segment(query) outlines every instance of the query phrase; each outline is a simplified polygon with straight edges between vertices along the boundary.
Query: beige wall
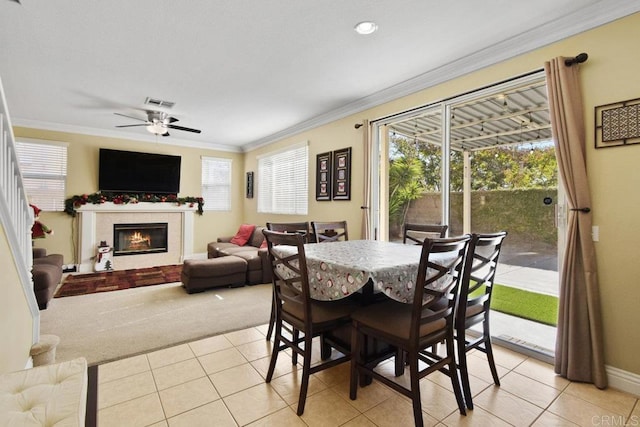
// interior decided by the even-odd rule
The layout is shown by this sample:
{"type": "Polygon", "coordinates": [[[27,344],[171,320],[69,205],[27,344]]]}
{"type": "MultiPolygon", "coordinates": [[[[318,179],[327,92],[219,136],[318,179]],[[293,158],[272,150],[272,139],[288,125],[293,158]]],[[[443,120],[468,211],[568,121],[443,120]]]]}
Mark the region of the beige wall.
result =
{"type": "Polygon", "coordinates": [[[602,149],[594,149],[594,107],[625,100],[640,98],[640,83],[638,76],[640,57],[637,52],[637,42],[640,38],[640,13],[614,24],[592,32],[594,36],[575,39],[574,47],[582,44],[591,57],[583,69],[583,83],[588,145],[587,157],[593,206],[594,224],[600,226],[600,240],[596,245],[604,322],[605,352],[606,364],[640,375],[640,360],[637,356],[640,352],[640,316],[637,304],[640,300],[640,288],[637,281],[640,276],[640,252],[636,243],[640,240],[640,228],[637,223],[640,212],[640,198],[638,190],[640,186],[640,145],[602,149]]]}
{"type": "Polygon", "coordinates": [[[320,221],[348,220],[350,238],[360,238],[360,232],[363,178],[362,173],[363,153],[362,144],[354,141],[362,141],[361,132],[354,129],[354,122],[350,119],[336,122],[311,131],[247,153],[245,160],[247,171],[257,171],[257,156],[274,151],[280,148],[305,141],[309,141],[309,204],[307,216],[261,214],[257,213],[257,195],[258,177],[256,172],[255,184],[256,188],[256,197],[245,200],[244,218],[247,223],[263,224],[267,222],[320,221]],[[315,195],[316,155],[322,153],[352,146],[351,201],[315,201],[315,195]]]}
{"type": "Polygon", "coordinates": [[[0,353],[0,374],[25,368],[32,343],[32,330],[33,324],[30,310],[21,285],[17,269],[12,257],[4,254],[12,254],[4,228],[0,223],[0,255],[0,269],[2,276],[0,283],[0,342],[2,342],[0,353]]]}
{"type": "MultiPolygon", "coordinates": [[[[589,61],[580,66],[587,127],[587,157],[593,203],[594,224],[600,226],[600,241],[596,243],[603,313],[606,365],[640,375],[640,331],[637,304],[640,299],[640,287],[636,285],[640,273],[640,254],[636,244],[640,239],[640,228],[637,224],[637,218],[640,214],[640,169],[637,165],[640,158],[640,145],[596,150],[594,146],[594,106],[640,97],[640,85],[637,74],[640,64],[640,57],[637,53],[637,42],[640,38],[640,13],[629,17],[437,86],[278,142],[273,146],[280,147],[303,140],[310,141],[310,219],[344,218],[349,220],[350,229],[359,230],[362,186],[362,166],[361,131],[354,130],[354,124],[365,119],[371,120],[414,107],[436,101],[542,68],[545,61],[557,56],[574,56],[581,52],[589,53],[589,61]],[[352,202],[315,202],[315,154],[349,146],[353,147],[352,202]]],[[[256,213],[255,201],[245,204],[245,220],[252,222],[263,222],[271,218],[256,213]]],[[[249,152],[245,159],[246,170],[256,170],[256,155],[272,150],[272,146],[249,152]]]]}
{"type": "MultiPolygon", "coordinates": [[[[640,272],[640,256],[635,243],[640,240],[640,228],[636,224],[640,203],[637,190],[640,184],[640,173],[636,163],[640,156],[640,145],[599,150],[593,148],[593,112],[595,106],[640,97],[640,86],[636,75],[640,65],[636,44],[640,37],[640,13],[437,86],[294,136],[243,155],[172,147],[137,142],[17,128],[15,136],[69,141],[69,167],[68,195],[95,192],[97,185],[97,150],[99,146],[183,155],[182,195],[196,195],[199,191],[199,156],[203,154],[233,158],[234,164],[233,212],[229,213],[206,213],[201,217],[196,217],[196,239],[193,252],[204,252],[207,243],[224,234],[232,234],[241,222],[262,223],[269,221],[283,221],[347,219],[353,238],[359,237],[363,179],[362,130],[354,130],[354,124],[366,119],[373,119],[455,95],[541,68],[544,61],[556,56],[573,56],[584,51],[591,57],[581,68],[587,126],[587,156],[593,202],[593,222],[600,227],[600,241],[596,243],[603,313],[606,365],[640,375],[640,360],[636,356],[640,349],[640,333],[637,304],[640,299],[640,288],[635,284],[640,272]],[[256,156],[295,143],[307,140],[310,145],[310,164],[309,213],[308,217],[263,215],[256,212],[257,199],[244,199],[244,171],[257,171],[256,156]],[[315,202],[315,154],[352,146],[352,201],[315,202]]],[[[56,235],[37,244],[65,254],[65,262],[71,262],[71,218],[63,214],[47,214],[42,215],[43,222],[55,228],[56,235]]],[[[10,316],[12,325],[15,317],[21,328],[25,322],[21,313],[10,316]]]]}
{"type": "MultiPolygon", "coordinates": [[[[98,158],[99,148],[107,148],[165,154],[178,155],[182,156],[181,169],[181,184],[179,196],[201,196],[201,156],[208,156],[232,159],[233,180],[232,197],[232,210],[228,212],[205,211],[203,216],[195,214],[193,253],[205,253],[207,243],[214,240],[219,236],[226,236],[235,232],[242,218],[242,206],[244,194],[244,167],[243,154],[194,148],[186,148],[159,143],[152,143],[32,129],[16,127],[14,131],[16,139],[25,138],[59,141],[68,143],[68,159],[67,196],[89,194],[98,190],[98,158]]],[[[69,264],[74,263],[74,242],[77,238],[77,221],[67,214],[60,212],[42,212],[40,220],[54,230],[54,235],[36,241],[36,246],[45,248],[49,251],[63,254],[65,263],[69,264]]]]}

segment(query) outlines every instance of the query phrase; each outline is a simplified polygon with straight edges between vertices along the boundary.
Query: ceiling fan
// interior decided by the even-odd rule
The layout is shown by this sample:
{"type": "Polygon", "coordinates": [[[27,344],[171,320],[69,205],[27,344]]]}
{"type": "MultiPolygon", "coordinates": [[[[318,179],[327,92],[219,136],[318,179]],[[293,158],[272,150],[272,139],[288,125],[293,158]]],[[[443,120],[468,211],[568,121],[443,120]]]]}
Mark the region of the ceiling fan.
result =
{"type": "Polygon", "coordinates": [[[145,122],[140,124],[124,125],[115,126],[119,128],[142,126],[145,126],[148,131],[156,135],[169,136],[169,129],[173,129],[197,133],[201,133],[201,130],[179,126],[172,123],[179,121],[177,118],[171,116],[167,113],[161,111],[147,110],[147,119],[143,119],[119,113],[115,113],[113,114],[145,122]]]}

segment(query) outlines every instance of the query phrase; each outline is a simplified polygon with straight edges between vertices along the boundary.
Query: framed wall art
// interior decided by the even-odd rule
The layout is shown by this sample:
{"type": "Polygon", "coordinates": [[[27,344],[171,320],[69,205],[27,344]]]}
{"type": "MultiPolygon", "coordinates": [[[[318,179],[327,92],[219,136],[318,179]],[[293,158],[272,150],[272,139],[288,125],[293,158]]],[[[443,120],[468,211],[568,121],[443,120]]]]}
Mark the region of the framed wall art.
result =
{"type": "Polygon", "coordinates": [[[316,175],[316,200],[321,201],[327,201],[331,200],[332,168],[332,152],[317,154],[316,175]]]}
{"type": "Polygon", "coordinates": [[[254,172],[247,172],[246,175],[246,198],[253,198],[254,192],[254,172]]]}
{"type": "Polygon", "coordinates": [[[595,107],[595,148],[601,148],[618,146],[631,145],[640,143],[640,99],[634,99],[595,107]]]}
{"type": "Polygon", "coordinates": [[[332,196],[333,200],[350,200],[351,178],[351,147],[338,150],[333,151],[333,169],[332,192],[332,196]]]}

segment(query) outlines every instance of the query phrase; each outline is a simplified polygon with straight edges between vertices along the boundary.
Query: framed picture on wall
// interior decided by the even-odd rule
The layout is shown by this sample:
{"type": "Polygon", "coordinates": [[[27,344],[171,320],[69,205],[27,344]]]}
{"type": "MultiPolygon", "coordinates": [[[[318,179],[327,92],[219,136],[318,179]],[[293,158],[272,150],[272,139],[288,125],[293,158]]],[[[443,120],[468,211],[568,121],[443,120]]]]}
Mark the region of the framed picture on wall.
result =
{"type": "Polygon", "coordinates": [[[246,175],[246,198],[253,198],[254,190],[254,172],[247,172],[246,175]]]}
{"type": "Polygon", "coordinates": [[[351,178],[351,147],[338,150],[333,151],[333,169],[332,192],[332,196],[333,200],[350,200],[351,178]]]}
{"type": "Polygon", "coordinates": [[[595,148],[601,148],[630,145],[636,144],[640,143],[640,99],[634,99],[595,107],[595,148]]]}
{"type": "Polygon", "coordinates": [[[317,154],[316,177],[316,200],[321,201],[327,201],[331,200],[331,187],[332,165],[332,152],[317,154]]]}

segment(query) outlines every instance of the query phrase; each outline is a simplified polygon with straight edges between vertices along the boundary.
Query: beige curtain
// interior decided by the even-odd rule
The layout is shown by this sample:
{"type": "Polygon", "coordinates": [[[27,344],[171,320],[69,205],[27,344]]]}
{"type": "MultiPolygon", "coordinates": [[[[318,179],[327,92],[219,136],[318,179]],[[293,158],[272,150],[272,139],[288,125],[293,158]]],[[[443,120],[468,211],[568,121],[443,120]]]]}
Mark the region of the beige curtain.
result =
{"type": "Polygon", "coordinates": [[[595,252],[591,235],[592,229],[591,203],[586,168],[585,129],[582,100],[578,77],[579,65],[565,66],[565,58],[559,57],[545,63],[552,130],[560,173],[565,186],[569,208],[567,231],[567,245],[560,271],[559,309],[555,357],[555,372],[570,380],[593,383],[599,388],[608,387],[604,365],[601,314],[595,252]]]}
{"type": "Polygon", "coordinates": [[[370,167],[372,142],[370,136],[370,128],[369,121],[365,119],[361,127],[362,131],[363,151],[363,201],[361,206],[362,214],[362,228],[361,233],[362,239],[370,239],[370,208],[371,194],[370,196],[371,186],[370,167]]]}

